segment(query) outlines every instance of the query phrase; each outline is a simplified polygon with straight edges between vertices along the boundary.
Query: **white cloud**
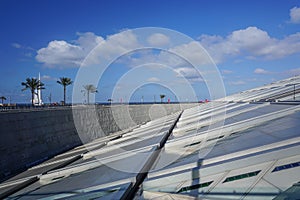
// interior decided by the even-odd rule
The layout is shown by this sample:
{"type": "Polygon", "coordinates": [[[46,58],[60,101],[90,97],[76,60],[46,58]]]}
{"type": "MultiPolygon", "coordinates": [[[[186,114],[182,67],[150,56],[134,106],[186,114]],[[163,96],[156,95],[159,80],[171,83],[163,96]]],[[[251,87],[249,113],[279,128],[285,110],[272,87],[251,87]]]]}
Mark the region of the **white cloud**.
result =
{"type": "Polygon", "coordinates": [[[63,68],[67,66],[79,66],[86,55],[86,52],[79,46],[68,43],[65,41],[59,41],[56,40],[49,42],[48,46],[37,51],[37,55],[36,57],[37,61],[44,63],[46,66],[63,68]]]}
{"type": "Polygon", "coordinates": [[[188,77],[193,77],[197,76],[198,73],[197,72],[194,68],[188,67],[183,67],[175,69],[175,72],[183,76],[188,77]]]}
{"type": "Polygon", "coordinates": [[[178,75],[177,77],[182,77],[188,79],[189,81],[196,82],[204,82],[203,77],[202,79],[201,75],[195,68],[189,67],[182,67],[174,69],[175,72],[179,74],[178,75]]]}
{"type": "Polygon", "coordinates": [[[73,66],[74,67],[80,66],[81,63],[88,53],[101,42],[103,41],[103,38],[94,34],[95,33],[88,32],[86,33],[78,33],[79,38],[75,41],[72,44],[62,40],[60,41],[55,40],[50,42],[47,47],[39,49],[37,52],[36,60],[44,64],[49,67],[57,67],[61,68],[73,66]]]}
{"type": "Polygon", "coordinates": [[[12,43],[11,45],[15,48],[19,49],[20,47],[21,49],[22,45],[18,43],[12,43]]]}
{"type": "Polygon", "coordinates": [[[18,49],[22,49],[34,51],[35,49],[29,46],[27,46],[14,42],[16,43],[12,43],[11,46],[18,49]]]}
{"type": "Polygon", "coordinates": [[[126,31],[124,32],[123,32],[109,36],[108,37],[105,41],[103,50],[109,52],[110,54],[119,53],[123,51],[125,51],[136,48],[139,46],[136,36],[130,31],[126,31]]]}
{"type": "Polygon", "coordinates": [[[261,68],[256,68],[254,71],[255,74],[269,74],[273,72],[271,72],[261,68]]]}
{"type": "Polygon", "coordinates": [[[166,35],[159,33],[155,33],[148,37],[147,41],[150,45],[155,46],[162,46],[166,45],[170,43],[170,41],[169,37],[166,36],[166,35]]]}
{"type": "Polygon", "coordinates": [[[48,75],[43,75],[41,78],[42,81],[48,81],[57,80],[57,79],[52,77],[48,75]]]}
{"type": "Polygon", "coordinates": [[[160,80],[160,79],[156,77],[152,77],[146,80],[149,82],[159,82],[160,80]]]}
{"type": "MultiPolygon", "coordinates": [[[[46,66],[51,68],[79,67],[85,58],[85,65],[98,63],[102,60],[108,60],[117,56],[121,55],[143,46],[138,41],[136,36],[132,31],[128,30],[109,36],[105,39],[90,32],[84,33],[77,33],[78,37],[76,40],[70,42],[62,40],[56,40],[50,41],[46,47],[42,48],[37,51],[36,60],[42,63],[46,66]]],[[[130,54],[124,56],[116,62],[127,64],[125,65],[132,67],[151,62],[178,68],[179,67],[191,65],[187,61],[197,65],[212,63],[209,56],[197,41],[193,41],[186,44],[182,44],[169,49],[168,52],[164,51],[157,53],[151,51],[142,53],[137,56],[130,54]]],[[[170,43],[170,39],[164,34],[156,33],[148,37],[148,42],[156,45],[165,45],[170,43]]]]}
{"type": "Polygon", "coordinates": [[[153,68],[160,68],[164,66],[172,67],[172,68],[190,65],[190,64],[183,59],[177,55],[169,51],[159,51],[153,52],[152,50],[148,49],[144,49],[142,50],[137,52],[133,52],[130,54],[125,55],[125,56],[118,60],[118,62],[123,63],[130,67],[135,67],[151,63],[153,64],[153,68]]]}
{"type": "Polygon", "coordinates": [[[256,68],[254,71],[255,74],[259,74],[272,75],[272,76],[274,75],[278,75],[286,77],[290,77],[298,75],[300,75],[300,68],[294,68],[282,71],[271,71],[260,68],[256,68]]]}
{"type": "MultiPolygon", "coordinates": [[[[205,50],[202,47],[200,43],[196,41],[193,41],[189,43],[176,46],[173,48],[169,49],[169,51],[174,53],[183,58],[182,60],[181,58],[181,62],[185,62],[186,65],[186,61],[191,62],[191,64],[200,65],[206,64],[210,64],[212,63],[209,56],[205,50]]],[[[180,65],[184,63],[179,63],[176,65],[180,65]]]]}
{"type": "Polygon", "coordinates": [[[277,59],[285,57],[293,54],[300,53],[300,33],[293,34],[286,37],[280,40],[275,38],[270,37],[268,33],[256,27],[247,27],[249,28],[234,31],[226,37],[217,36],[203,35],[199,37],[200,42],[208,51],[213,58],[216,63],[222,62],[228,57],[245,56],[245,58],[249,58],[254,59],[258,58],[269,59],[277,59]]]}
{"type": "Polygon", "coordinates": [[[292,7],[294,8],[290,9],[290,22],[292,23],[299,24],[300,22],[300,8],[296,7],[292,7]]]}
{"type": "Polygon", "coordinates": [[[74,42],[79,45],[83,50],[88,51],[92,50],[95,46],[105,40],[102,37],[98,36],[91,32],[88,32],[84,33],[77,33],[77,34],[79,37],[77,41],[74,42]]]}
{"type": "Polygon", "coordinates": [[[143,65],[151,68],[154,70],[160,70],[164,67],[169,67],[173,69],[177,74],[177,78],[183,78],[193,82],[204,82],[203,78],[201,77],[210,73],[215,75],[215,71],[210,67],[213,63],[210,58],[206,51],[201,47],[200,43],[196,41],[193,41],[188,43],[175,46],[164,51],[154,52],[151,50],[147,49],[140,52],[134,52],[133,54],[127,55],[118,62],[123,63],[127,65],[125,66],[135,67],[143,65]],[[198,70],[191,65],[191,64],[195,64],[198,70]],[[144,65],[150,63],[152,65],[144,65]]]}
{"type": "Polygon", "coordinates": [[[108,36],[108,37],[100,43],[102,44],[96,47],[89,55],[87,60],[85,60],[85,65],[93,64],[98,63],[102,60],[110,60],[116,57],[118,57],[136,49],[140,47],[140,44],[138,43],[136,35],[132,33],[132,31],[128,30],[130,31],[127,31],[108,36]]]}
{"type": "Polygon", "coordinates": [[[165,51],[159,51],[154,52],[151,50],[147,49],[140,52],[135,52],[134,51],[135,55],[128,55],[123,58],[120,62],[126,63],[129,66],[133,67],[147,63],[157,63],[168,66],[173,68],[177,68],[189,66],[193,64],[196,66],[201,66],[204,64],[213,64],[212,60],[207,53],[202,47],[200,43],[196,41],[192,41],[192,42],[181,44],[168,49],[165,51]]]}
{"type": "Polygon", "coordinates": [[[89,62],[97,62],[100,56],[103,58],[110,58],[115,55],[117,55],[130,49],[135,48],[138,46],[136,38],[130,31],[120,33],[109,36],[105,39],[90,32],[84,33],[78,33],[79,38],[73,42],[69,42],[62,40],[56,40],[49,42],[48,46],[40,49],[37,52],[36,60],[44,64],[49,67],[56,68],[72,67],[76,67],[80,66],[82,62],[86,57],[97,45],[101,43],[101,48],[96,48],[94,52],[89,56],[89,62]]]}

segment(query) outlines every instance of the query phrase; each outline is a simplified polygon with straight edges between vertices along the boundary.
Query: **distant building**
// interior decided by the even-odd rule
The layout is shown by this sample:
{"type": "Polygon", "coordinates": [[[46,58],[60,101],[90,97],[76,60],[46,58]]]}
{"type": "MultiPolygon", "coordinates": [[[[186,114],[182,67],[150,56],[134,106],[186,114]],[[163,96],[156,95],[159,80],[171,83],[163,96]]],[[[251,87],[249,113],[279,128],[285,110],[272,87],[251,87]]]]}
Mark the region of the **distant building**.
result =
{"type": "MultiPolygon", "coordinates": [[[[41,89],[36,89],[35,92],[33,102],[35,106],[39,106],[43,105],[42,94],[41,89]]],[[[40,74],[39,72],[39,76],[38,78],[39,82],[41,81],[40,78],[40,74]]]]}

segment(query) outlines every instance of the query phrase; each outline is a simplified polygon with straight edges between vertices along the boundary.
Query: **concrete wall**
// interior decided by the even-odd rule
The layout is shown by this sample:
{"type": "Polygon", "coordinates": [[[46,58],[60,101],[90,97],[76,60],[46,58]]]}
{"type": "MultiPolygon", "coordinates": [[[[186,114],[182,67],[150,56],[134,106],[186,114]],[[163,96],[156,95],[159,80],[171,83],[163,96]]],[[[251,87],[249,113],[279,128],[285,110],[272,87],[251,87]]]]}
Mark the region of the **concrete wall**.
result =
{"type": "Polygon", "coordinates": [[[111,133],[129,128],[134,126],[186,108],[195,106],[195,104],[144,104],[142,105],[132,105],[128,106],[124,105],[104,106],[76,106],[72,109],[68,107],[50,108],[39,110],[16,111],[0,112],[0,134],[1,138],[0,143],[0,181],[29,167],[39,163],[49,158],[74,147],[92,140],[96,138],[102,137],[111,133]]]}

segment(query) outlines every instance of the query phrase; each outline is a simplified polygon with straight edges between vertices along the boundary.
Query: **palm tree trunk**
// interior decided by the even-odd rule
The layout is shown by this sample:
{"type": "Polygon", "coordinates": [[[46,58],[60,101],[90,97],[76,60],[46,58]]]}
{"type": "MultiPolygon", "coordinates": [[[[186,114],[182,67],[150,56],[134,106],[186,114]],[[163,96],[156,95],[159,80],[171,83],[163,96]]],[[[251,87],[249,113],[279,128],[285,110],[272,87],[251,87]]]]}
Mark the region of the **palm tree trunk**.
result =
{"type": "Polygon", "coordinates": [[[38,105],[40,105],[40,99],[38,91],[36,94],[37,95],[38,105]]]}
{"type": "Polygon", "coordinates": [[[31,90],[32,97],[31,100],[32,106],[34,106],[34,90],[31,90]]]}
{"type": "Polygon", "coordinates": [[[64,86],[64,100],[63,105],[66,105],[66,86],[64,86]]]}
{"type": "Polygon", "coordinates": [[[87,94],[87,104],[89,104],[89,97],[90,93],[88,89],[87,94]]]}

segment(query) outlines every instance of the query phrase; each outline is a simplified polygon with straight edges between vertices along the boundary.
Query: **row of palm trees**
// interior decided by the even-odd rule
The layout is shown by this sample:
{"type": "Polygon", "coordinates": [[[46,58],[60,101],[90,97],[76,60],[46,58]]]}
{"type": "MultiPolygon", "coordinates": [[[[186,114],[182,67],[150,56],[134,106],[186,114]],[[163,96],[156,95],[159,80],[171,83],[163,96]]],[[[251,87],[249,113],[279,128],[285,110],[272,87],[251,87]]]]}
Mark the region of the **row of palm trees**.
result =
{"type": "MultiPolygon", "coordinates": [[[[34,105],[34,95],[37,95],[39,99],[40,98],[36,92],[36,90],[40,90],[45,89],[44,85],[41,81],[36,78],[27,78],[26,81],[21,83],[22,87],[23,86],[25,87],[21,90],[24,91],[29,89],[31,93],[31,103],[33,107],[34,105]]],[[[63,86],[63,92],[64,96],[63,105],[67,104],[66,103],[66,92],[67,86],[71,85],[73,82],[70,78],[66,77],[62,77],[56,82],[59,84],[63,86]]],[[[97,90],[95,86],[90,84],[82,86],[84,87],[84,88],[87,92],[87,102],[89,105],[89,97],[90,93],[94,93],[98,91],[97,90]]],[[[3,98],[2,101],[3,103],[3,98]]],[[[6,100],[5,98],[4,100],[6,100]]]]}
{"type": "MultiPolygon", "coordinates": [[[[29,89],[31,93],[31,103],[33,107],[34,105],[34,95],[37,95],[37,97],[40,98],[38,94],[36,92],[36,90],[40,90],[45,89],[44,85],[41,81],[36,78],[27,78],[26,81],[21,83],[22,87],[23,86],[25,87],[21,90],[24,91],[29,89]]],[[[56,82],[59,84],[63,86],[63,105],[67,104],[66,103],[66,90],[67,86],[71,85],[73,82],[70,78],[66,77],[60,77],[60,79],[56,82]]],[[[94,85],[90,84],[83,86],[87,94],[87,101],[88,105],[90,101],[89,98],[90,94],[98,92],[96,87],[94,85]]],[[[165,95],[164,94],[160,94],[161,102],[163,102],[163,100],[165,97],[165,95]]],[[[0,98],[2,102],[2,106],[5,99],[6,101],[6,97],[2,96],[0,98]]]]}

